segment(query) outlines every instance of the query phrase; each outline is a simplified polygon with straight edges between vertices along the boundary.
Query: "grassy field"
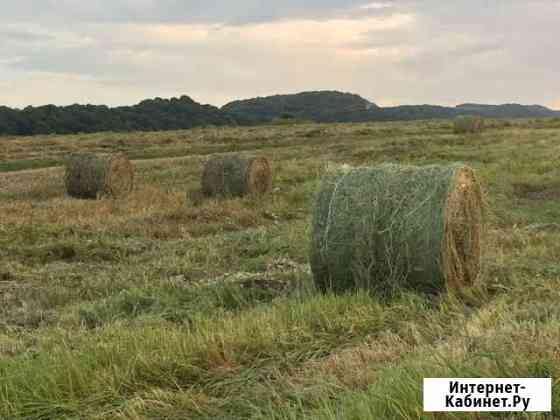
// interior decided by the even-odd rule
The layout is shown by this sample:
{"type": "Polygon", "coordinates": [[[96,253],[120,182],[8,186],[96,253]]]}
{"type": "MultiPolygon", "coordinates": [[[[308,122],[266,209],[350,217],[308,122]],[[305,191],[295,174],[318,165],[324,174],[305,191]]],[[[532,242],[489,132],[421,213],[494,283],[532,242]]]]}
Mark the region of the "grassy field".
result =
{"type": "MultiPolygon", "coordinates": [[[[560,125],[558,120],[495,122],[481,135],[456,135],[447,121],[327,125],[307,124],[238,128],[210,128],[176,132],[0,138],[0,419],[360,419],[489,418],[469,415],[429,416],[422,413],[422,377],[553,377],[557,385],[560,377],[560,223],[560,125]],[[435,298],[407,291],[387,301],[362,292],[341,296],[315,293],[308,264],[309,230],[315,192],[321,175],[330,165],[345,163],[357,165],[396,162],[422,165],[457,161],[473,165],[485,186],[490,211],[483,253],[483,273],[475,287],[435,298]],[[65,197],[60,164],[68,153],[76,151],[124,151],[135,161],[138,182],[132,195],[124,200],[81,201],[65,197]],[[203,163],[211,154],[258,151],[274,161],[274,193],[261,199],[204,200],[197,195],[203,163]]],[[[560,417],[560,391],[554,387],[553,410],[560,417]]]]}

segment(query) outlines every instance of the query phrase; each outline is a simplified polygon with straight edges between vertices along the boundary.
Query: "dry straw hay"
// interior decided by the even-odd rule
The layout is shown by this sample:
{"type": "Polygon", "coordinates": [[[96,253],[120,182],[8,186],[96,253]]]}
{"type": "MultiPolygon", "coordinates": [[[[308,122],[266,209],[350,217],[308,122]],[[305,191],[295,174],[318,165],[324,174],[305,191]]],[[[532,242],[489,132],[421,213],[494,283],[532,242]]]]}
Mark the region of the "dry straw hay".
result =
{"type": "Polygon", "coordinates": [[[106,196],[114,198],[118,198],[127,195],[132,191],[134,184],[134,168],[132,164],[125,155],[121,154],[96,155],[92,154],[74,154],[67,161],[66,165],[65,182],[67,193],[72,197],[86,199],[96,199],[106,196]]]}
{"type": "Polygon", "coordinates": [[[270,192],[272,185],[272,170],[271,165],[268,159],[264,157],[245,157],[237,155],[230,155],[211,158],[205,165],[202,177],[202,190],[205,195],[210,196],[230,196],[261,195],[270,192]]]}
{"type": "Polygon", "coordinates": [[[484,128],[484,118],[477,116],[460,116],[454,119],[454,131],[456,134],[471,133],[473,134],[482,132],[484,128]]]}
{"type": "Polygon", "coordinates": [[[364,287],[382,295],[389,295],[404,287],[431,293],[472,284],[480,272],[480,246],[482,227],[483,199],[480,185],[472,168],[458,164],[443,166],[411,167],[388,164],[377,167],[367,168],[343,168],[326,175],[322,182],[314,213],[310,257],[315,283],[320,290],[340,292],[364,287]]]}

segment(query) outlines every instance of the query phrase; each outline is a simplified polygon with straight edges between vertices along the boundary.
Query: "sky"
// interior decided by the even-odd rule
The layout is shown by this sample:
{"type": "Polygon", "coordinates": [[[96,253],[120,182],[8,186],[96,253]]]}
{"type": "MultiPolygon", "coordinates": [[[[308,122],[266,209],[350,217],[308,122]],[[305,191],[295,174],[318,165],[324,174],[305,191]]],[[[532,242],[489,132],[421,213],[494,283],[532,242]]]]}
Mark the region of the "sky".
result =
{"type": "Polygon", "coordinates": [[[29,105],[86,103],[129,106],[147,98],[188,95],[199,102],[221,106],[231,100],[315,90],[335,90],[356,93],[381,106],[420,104],[456,105],[467,102],[495,104],[506,103],[540,104],[560,110],[560,0],[392,0],[373,2],[369,0],[119,0],[3,0],[0,16],[0,105],[22,108],[29,105]]]}

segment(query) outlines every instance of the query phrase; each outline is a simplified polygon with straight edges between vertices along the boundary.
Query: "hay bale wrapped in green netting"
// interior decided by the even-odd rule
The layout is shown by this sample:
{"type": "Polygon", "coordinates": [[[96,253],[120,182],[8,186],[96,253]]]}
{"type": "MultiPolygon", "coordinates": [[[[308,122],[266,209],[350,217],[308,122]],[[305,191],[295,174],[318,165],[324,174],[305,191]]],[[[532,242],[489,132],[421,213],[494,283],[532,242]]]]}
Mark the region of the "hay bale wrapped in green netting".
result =
{"type": "Polygon", "coordinates": [[[317,199],[312,229],[310,261],[315,283],[320,290],[340,292],[357,288],[366,288],[384,295],[391,294],[403,286],[431,293],[472,284],[479,274],[481,225],[482,221],[482,197],[481,188],[472,169],[463,165],[415,167],[386,164],[378,167],[346,168],[333,171],[324,177],[317,199]]]}
{"type": "Polygon", "coordinates": [[[232,196],[257,195],[264,194],[270,191],[272,187],[272,172],[271,165],[268,159],[263,157],[245,157],[237,155],[229,155],[211,158],[205,165],[202,178],[202,189],[203,193],[209,196],[232,196]]]}
{"type": "Polygon", "coordinates": [[[480,133],[484,128],[484,118],[477,116],[460,116],[454,119],[454,132],[458,134],[469,133],[480,133]]]}
{"type": "Polygon", "coordinates": [[[103,196],[107,196],[115,198],[121,197],[131,192],[134,185],[134,167],[127,157],[121,154],[97,155],[93,154],[74,154],[68,158],[66,165],[65,182],[67,193],[72,197],[86,199],[95,199],[103,196]]]}

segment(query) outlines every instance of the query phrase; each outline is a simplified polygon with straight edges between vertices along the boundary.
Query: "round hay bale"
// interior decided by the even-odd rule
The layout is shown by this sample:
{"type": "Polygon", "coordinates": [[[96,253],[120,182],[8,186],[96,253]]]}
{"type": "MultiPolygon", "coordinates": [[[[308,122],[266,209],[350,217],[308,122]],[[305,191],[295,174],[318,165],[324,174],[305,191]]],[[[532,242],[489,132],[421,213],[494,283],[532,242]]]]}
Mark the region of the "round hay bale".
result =
{"type": "Polygon", "coordinates": [[[477,116],[460,116],[454,119],[454,131],[456,134],[473,133],[471,134],[483,132],[484,127],[484,118],[477,116]]]}
{"type": "Polygon", "coordinates": [[[364,287],[382,295],[389,295],[404,287],[431,293],[472,284],[478,276],[480,268],[480,247],[483,205],[481,188],[472,169],[463,165],[413,167],[388,164],[377,167],[340,169],[324,177],[317,199],[312,229],[310,261],[315,283],[320,290],[340,292],[364,287]]]}
{"type": "Polygon", "coordinates": [[[115,198],[121,197],[131,192],[134,185],[134,167],[127,157],[122,154],[101,155],[87,154],[74,154],[67,161],[66,165],[65,182],[67,193],[72,197],[84,199],[96,199],[106,195],[115,198]]]}
{"type": "Polygon", "coordinates": [[[205,165],[202,178],[202,190],[205,195],[212,196],[230,196],[259,195],[264,194],[270,191],[272,187],[272,172],[271,165],[268,159],[263,157],[255,157],[249,158],[236,155],[230,155],[211,158],[205,165]]]}

